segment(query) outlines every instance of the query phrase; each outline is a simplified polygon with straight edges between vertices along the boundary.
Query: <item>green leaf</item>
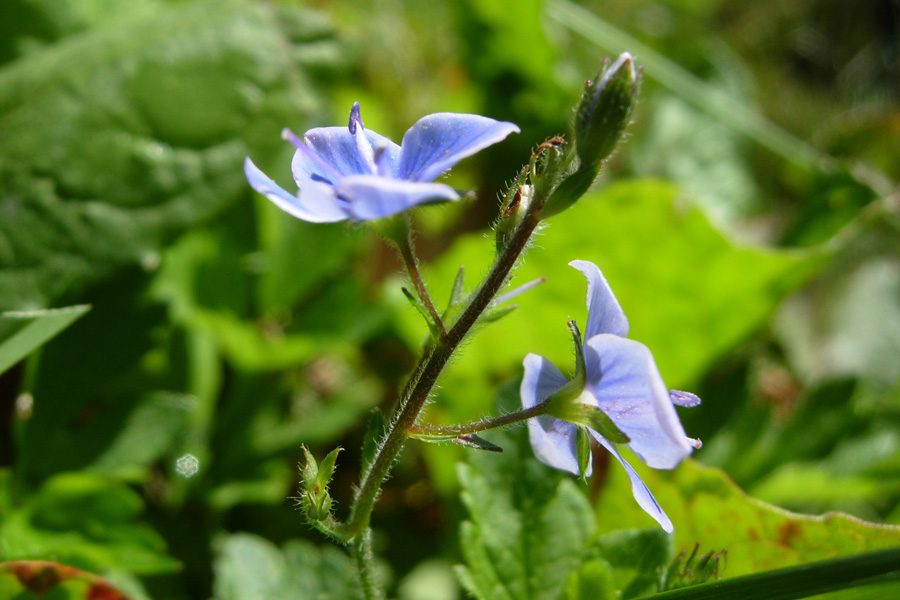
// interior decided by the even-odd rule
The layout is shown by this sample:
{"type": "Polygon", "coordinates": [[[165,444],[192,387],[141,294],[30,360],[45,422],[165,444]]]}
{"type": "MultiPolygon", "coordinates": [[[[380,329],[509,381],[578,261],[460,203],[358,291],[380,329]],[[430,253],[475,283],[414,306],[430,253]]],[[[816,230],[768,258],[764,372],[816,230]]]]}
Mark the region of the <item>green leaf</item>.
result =
{"type": "Polygon", "coordinates": [[[0,313],[0,373],[2,373],[70,325],[90,309],[90,305],[78,305],[57,309],[0,313]]]}
{"type": "Polygon", "coordinates": [[[564,600],[618,600],[615,577],[609,564],[601,560],[591,560],[581,565],[579,569],[569,574],[566,584],[564,600]]]}
{"type": "MultiPolygon", "coordinates": [[[[633,458],[630,463],[638,472],[674,524],[674,545],[677,550],[690,550],[699,542],[701,550],[726,550],[728,555],[724,577],[729,578],[789,566],[876,550],[900,545],[900,528],[867,523],[841,514],[831,513],[821,516],[809,516],[791,513],[749,497],[733,484],[721,470],[703,466],[691,460],[684,461],[675,471],[654,471],[633,458]]],[[[623,528],[650,526],[652,521],[633,500],[630,482],[623,469],[613,465],[596,508],[600,531],[615,531],[623,528]]]]}
{"type": "Polygon", "coordinates": [[[590,550],[590,555],[595,555],[607,561],[615,570],[616,580],[622,587],[622,598],[632,598],[658,591],[661,577],[665,566],[671,561],[674,553],[672,537],[659,527],[637,530],[631,529],[616,531],[598,538],[590,550]]]}
{"type": "Polygon", "coordinates": [[[355,573],[350,559],[335,546],[317,547],[307,541],[289,541],[281,549],[265,539],[250,534],[240,533],[222,537],[218,542],[218,554],[213,566],[215,578],[213,588],[213,600],[247,600],[253,598],[264,598],[268,600],[354,600],[362,597],[356,583],[355,573]]]}
{"type": "Polygon", "coordinates": [[[493,431],[491,438],[505,448],[502,454],[472,453],[468,464],[459,465],[458,471],[462,488],[462,499],[472,520],[462,523],[461,544],[466,563],[458,573],[465,588],[480,600],[535,599],[557,600],[565,589],[569,573],[581,566],[581,556],[594,528],[588,501],[572,480],[534,460],[524,428],[509,435],[493,431]]]}
{"type": "Polygon", "coordinates": [[[141,574],[171,573],[180,567],[180,563],[166,554],[164,540],[146,524],[136,522],[144,507],[140,496],[129,488],[103,475],[83,473],[66,473],[50,478],[28,502],[6,514],[0,526],[0,546],[6,559],[51,559],[94,571],[120,570],[141,574]]]}
{"type": "MultiPolygon", "coordinates": [[[[0,307],[46,306],[64,292],[127,264],[152,269],[159,260],[157,252],[173,235],[216,214],[248,188],[240,166],[251,145],[271,148],[279,146],[278,131],[317,105],[313,86],[302,84],[303,74],[294,59],[292,41],[285,35],[274,10],[246,0],[209,0],[186,3],[156,3],[152,9],[135,11],[109,25],[93,27],[0,68],[0,148],[0,194],[6,210],[0,228],[0,307]]],[[[313,43],[329,42],[319,33],[313,43]]]]}
{"type": "Polygon", "coordinates": [[[30,560],[20,561],[0,562],[0,596],[20,600],[38,600],[50,597],[56,600],[101,599],[108,600],[129,600],[129,596],[116,589],[108,582],[97,575],[55,562],[30,560]]]}

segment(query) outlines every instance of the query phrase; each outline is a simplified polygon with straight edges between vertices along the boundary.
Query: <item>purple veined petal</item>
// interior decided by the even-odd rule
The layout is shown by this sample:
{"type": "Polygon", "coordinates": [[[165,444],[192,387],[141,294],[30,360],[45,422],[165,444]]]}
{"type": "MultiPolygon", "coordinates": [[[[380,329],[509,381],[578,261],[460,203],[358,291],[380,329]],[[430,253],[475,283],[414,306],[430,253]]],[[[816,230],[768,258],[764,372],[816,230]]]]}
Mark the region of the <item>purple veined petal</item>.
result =
{"type": "Polygon", "coordinates": [[[692,452],[692,446],[686,435],[650,352],[643,344],[611,334],[599,334],[587,340],[585,347],[586,369],[586,390],[597,400],[597,406],[611,418],[618,428],[630,438],[629,447],[650,467],[660,469],[672,469],[692,452]]]}
{"type": "Polygon", "coordinates": [[[693,393],[673,389],[669,391],[670,400],[676,405],[690,408],[698,406],[701,404],[701,399],[693,393]]]}
{"type": "Polygon", "coordinates": [[[592,262],[581,260],[574,260],[568,264],[581,271],[588,280],[587,299],[588,316],[584,336],[585,341],[598,334],[607,333],[623,337],[627,336],[629,327],[627,319],[609,285],[599,268],[592,262]]]}
{"type": "MultiPolygon", "coordinates": [[[[320,160],[328,165],[341,176],[372,174],[371,165],[361,156],[356,137],[350,133],[348,127],[324,127],[308,130],[304,136],[304,140],[308,148],[312,150],[320,160]]],[[[324,172],[318,164],[303,152],[298,150],[293,157],[292,170],[295,179],[300,187],[314,175],[334,183],[332,174],[324,172]]],[[[389,139],[369,130],[365,130],[365,136],[373,147],[384,154],[381,160],[390,167],[391,175],[395,177],[399,165],[400,147],[389,139]]]]}
{"type": "Polygon", "coordinates": [[[361,221],[390,216],[421,204],[442,201],[456,200],[460,195],[452,188],[444,184],[411,182],[370,175],[355,175],[342,178],[335,187],[338,197],[343,200],[342,207],[353,220],[361,221]]]}
{"type": "Polygon", "coordinates": [[[359,155],[367,168],[368,174],[378,174],[375,159],[372,143],[365,134],[365,129],[361,117],[361,112],[359,103],[355,102],[351,108],[348,127],[349,133],[354,136],[359,155]]]}
{"type": "Polygon", "coordinates": [[[672,533],[674,529],[673,525],[652,494],[649,489],[629,463],[622,457],[613,444],[595,432],[591,431],[595,438],[601,444],[622,464],[629,478],[632,488],[633,496],[643,510],[656,520],[667,533],[672,533]]]}
{"type": "Polygon", "coordinates": [[[326,184],[313,181],[308,182],[298,196],[289,193],[262,172],[248,157],[244,163],[245,174],[250,185],[258,192],[264,195],[277,206],[286,212],[300,219],[315,223],[324,223],[341,221],[347,219],[347,214],[339,207],[333,190],[326,184]]]}
{"type": "MultiPolygon", "coordinates": [[[[576,426],[548,415],[528,419],[529,434],[531,445],[536,457],[546,465],[580,475],[577,457],[577,435],[576,426]]],[[[524,408],[530,408],[541,402],[567,383],[566,379],[552,363],[543,357],[530,353],[524,360],[524,375],[520,389],[520,394],[524,408]]],[[[590,462],[585,476],[590,476],[592,469],[590,462]]]]}
{"type": "Polygon", "coordinates": [[[407,132],[402,139],[398,178],[416,181],[431,181],[435,179],[462,159],[503,140],[510,134],[519,132],[519,128],[512,123],[499,121],[478,115],[447,113],[437,113],[421,118],[407,132]]]}

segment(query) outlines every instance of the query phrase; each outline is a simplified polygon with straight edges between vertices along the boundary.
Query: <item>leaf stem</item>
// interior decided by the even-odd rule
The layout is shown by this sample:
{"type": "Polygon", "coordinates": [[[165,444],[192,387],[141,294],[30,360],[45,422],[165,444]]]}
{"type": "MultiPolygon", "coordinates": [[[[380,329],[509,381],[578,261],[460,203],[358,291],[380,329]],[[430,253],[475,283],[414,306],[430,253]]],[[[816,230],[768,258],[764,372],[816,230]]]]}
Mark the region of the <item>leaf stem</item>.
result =
{"type": "Polygon", "coordinates": [[[384,600],[384,595],[377,584],[374,569],[374,563],[372,549],[372,530],[367,528],[364,532],[353,540],[350,545],[350,551],[359,575],[361,587],[365,600],[384,600]]]}
{"type": "Polygon", "coordinates": [[[543,202],[534,202],[497,258],[492,269],[485,278],[469,304],[446,334],[427,349],[406,388],[384,438],[370,466],[363,476],[352,506],[350,515],[341,530],[339,540],[351,541],[368,527],[372,509],[382,483],[399,453],[447,362],[502,288],[540,221],[537,214],[543,202]]]}
{"type": "Polygon", "coordinates": [[[407,227],[407,233],[401,241],[398,241],[398,248],[409,276],[416,290],[417,295],[425,307],[433,322],[442,341],[446,338],[447,332],[440,316],[435,308],[419,271],[416,257],[413,249],[411,227],[407,227]]]}
{"type": "Polygon", "coordinates": [[[441,436],[446,435],[459,435],[478,432],[503,427],[545,414],[549,399],[526,409],[472,423],[458,425],[440,426],[413,426],[408,430],[411,437],[435,435],[441,436]]]}

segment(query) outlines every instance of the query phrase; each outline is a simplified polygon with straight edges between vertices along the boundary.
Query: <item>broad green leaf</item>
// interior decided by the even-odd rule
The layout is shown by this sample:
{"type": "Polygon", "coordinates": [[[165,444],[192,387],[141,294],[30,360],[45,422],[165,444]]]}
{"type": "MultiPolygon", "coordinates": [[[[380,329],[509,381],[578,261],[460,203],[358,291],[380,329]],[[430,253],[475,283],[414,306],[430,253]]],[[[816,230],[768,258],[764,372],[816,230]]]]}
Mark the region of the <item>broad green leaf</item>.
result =
{"type": "Polygon", "coordinates": [[[333,43],[316,25],[301,29],[297,8],[278,11],[248,0],[207,0],[187,3],[157,3],[155,9],[139,10],[108,25],[99,24],[0,68],[0,192],[5,214],[0,226],[0,306],[22,308],[47,306],[58,295],[123,265],[139,264],[151,269],[158,261],[157,252],[175,233],[210,218],[248,189],[240,164],[250,147],[279,148],[278,130],[308,115],[317,105],[314,86],[310,85],[298,61],[304,44],[322,47],[333,43]]]}
{"type": "Polygon", "coordinates": [[[37,348],[66,328],[91,308],[87,304],[57,309],[15,312],[0,312],[0,373],[2,373],[37,348]]]}
{"type": "Polygon", "coordinates": [[[93,599],[114,600],[129,600],[129,596],[116,589],[108,582],[97,575],[55,562],[30,560],[28,561],[12,561],[0,563],[0,597],[22,600],[37,600],[49,597],[55,600],[89,600],[93,599]]]}
{"type": "Polygon", "coordinates": [[[433,559],[420,562],[399,584],[398,589],[399,600],[459,600],[459,586],[454,575],[452,565],[442,560],[433,559]]]}
{"type": "Polygon", "coordinates": [[[143,509],[143,502],[138,494],[126,486],[102,475],[82,473],[64,473],[49,479],[36,494],[8,513],[0,524],[0,546],[4,558],[11,560],[52,559],[93,571],[121,570],[139,574],[156,574],[173,572],[179,568],[179,563],[165,553],[165,544],[161,536],[145,524],[137,522],[143,509]]]}
{"type": "Polygon", "coordinates": [[[317,547],[307,541],[289,541],[281,549],[265,539],[250,534],[241,533],[222,537],[219,541],[218,555],[214,563],[214,600],[247,600],[257,598],[269,600],[352,600],[361,598],[350,558],[334,546],[317,547]]]}
{"type": "Polygon", "coordinates": [[[164,330],[164,307],[143,299],[145,280],[141,273],[134,270],[83,292],[94,308],[46,345],[23,387],[33,398],[33,412],[15,429],[16,457],[15,474],[17,481],[33,485],[56,473],[86,468],[90,465],[109,471],[129,471],[128,477],[136,476],[133,467],[144,468],[132,460],[157,460],[165,450],[165,439],[173,440],[187,407],[175,401],[170,415],[163,406],[150,407],[155,401],[166,403],[165,392],[153,398],[158,390],[174,390],[176,399],[181,388],[178,359],[166,357],[167,340],[159,335],[164,330]],[[144,417],[151,417],[155,431],[163,438],[141,443],[141,428],[149,423],[144,417]],[[172,368],[163,378],[152,366],[155,362],[157,367],[172,368]]]}
{"type": "Polygon", "coordinates": [[[672,537],[659,527],[653,527],[648,529],[638,530],[628,529],[615,531],[598,538],[590,550],[590,555],[596,555],[608,563],[614,569],[616,582],[622,587],[622,598],[628,599],[641,596],[647,593],[658,591],[660,580],[666,566],[674,556],[672,537]]]}
{"type": "Polygon", "coordinates": [[[600,560],[589,560],[581,565],[579,569],[570,573],[567,579],[565,590],[564,600],[617,600],[619,597],[616,586],[615,579],[612,569],[607,562],[600,560]]]}
{"type": "Polygon", "coordinates": [[[88,468],[135,481],[143,481],[146,477],[146,468],[176,448],[179,437],[187,430],[197,398],[188,395],[165,392],[149,393],[133,410],[117,432],[115,437],[102,453],[88,468]]]}
{"type": "Polygon", "coordinates": [[[574,481],[546,467],[533,458],[527,436],[516,430],[517,435],[490,434],[491,441],[503,446],[503,453],[471,453],[468,464],[459,464],[458,472],[462,488],[462,498],[471,518],[461,526],[461,544],[466,563],[458,572],[464,587],[479,600],[558,599],[566,588],[569,573],[580,566],[585,547],[595,528],[587,499],[574,481]]]}
{"type": "MultiPolygon", "coordinates": [[[[676,550],[690,550],[699,542],[701,550],[727,551],[727,563],[723,576],[727,578],[810,562],[855,554],[900,545],[900,527],[880,526],[835,513],[818,516],[807,516],[788,512],[745,495],[720,470],[702,466],[689,459],[672,472],[650,470],[633,457],[631,461],[675,526],[674,543],[676,550]]],[[[632,499],[630,484],[623,470],[613,463],[610,467],[596,510],[600,531],[612,531],[628,527],[650,526],[653,522],[632,499]]]]}

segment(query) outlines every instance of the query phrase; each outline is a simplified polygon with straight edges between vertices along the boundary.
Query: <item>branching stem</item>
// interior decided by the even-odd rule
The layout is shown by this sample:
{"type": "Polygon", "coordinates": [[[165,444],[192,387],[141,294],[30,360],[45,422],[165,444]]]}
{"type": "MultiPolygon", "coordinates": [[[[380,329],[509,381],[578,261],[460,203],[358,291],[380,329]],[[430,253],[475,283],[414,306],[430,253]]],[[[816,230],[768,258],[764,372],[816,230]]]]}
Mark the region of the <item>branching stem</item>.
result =
{"type": "Polygon", "coordinates": [[[437,330],[439,336],[442,341],[446,339],[447,333],[443,321],[435,308],[419,271],[416,258],[414,253],[411,236],[411,228],[407,228],[408,232],[403,241],[398,243],[398,248],[409,276],[416,290],[418,296],[428,312],[437,330]]]}
{"type": "MultiPolygon", "coordinates": [[[[537,212],[541,207],[542,202],[534,202],[529,211],[523,216],[516,229],[469,304],[446,334],[429,347],[416,369],[417,376],[412,379],[406,388],[384,438],[369,468],[363,476],[352,506],[349,518],[340,530],[338,538],[344,541],[352,540],[368,528],[372,508],[382,483],[407,438],[442,371],[450,358],[504,285],[519,257],[526,247],[539,222],[537,212]]],[[[404,259],[408,264],[416,262],[408,243],[410,260],[404,259]]]]}
{"type": "Polygon", "coordinates": [[[414,426],[409,429],[410,437],[434,435],[438,436],[449,435],[461,435],[503,427],[545,414],[549,399],[530,408],[510,413],[497,417],[467,424],[443,426],[414,426]]]}

